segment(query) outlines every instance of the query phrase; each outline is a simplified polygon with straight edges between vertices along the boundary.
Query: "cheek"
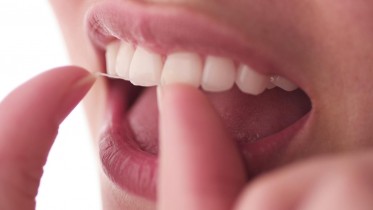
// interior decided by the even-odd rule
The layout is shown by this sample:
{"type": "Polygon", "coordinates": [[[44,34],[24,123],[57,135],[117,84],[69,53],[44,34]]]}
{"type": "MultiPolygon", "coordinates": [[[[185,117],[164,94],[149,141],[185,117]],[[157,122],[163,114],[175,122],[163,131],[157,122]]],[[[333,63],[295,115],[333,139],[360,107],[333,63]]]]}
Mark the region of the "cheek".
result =
{"type": "MultiPolygon", "coordinates": [[[[84,15],[84,8],[82,5],[84,1],[77,1],[69,0],[65,1],[61,0],[53,0],[50,1],[56,16],[61,29],[65,39],[68,49],[69,49],[70,57],[74,59],[75,58],[74,53],[75,49],[72,46],[79,41],[84,41],[84,36],[83,38],[84,30],[84,23],[83,19],[84,15]]],[[[76,45],[81,46],[82,44],[76,45]]],[[[83,43],[85,42],[80,42],[83,43]]]]}
{"type": "MultiPolygon", "coordinates": [[[[345,149],[349,149],[367,146],[372,146],[373,141],[371,137],[373,133],[371,127],[373,120],[373,114],[370,110],[373,103],[373,96],[371,92],[373,85],[371,81],[373,77],[373,2],[361,0],[319,0],[319,10],[323,21],[319,25],[321,30],[317,35],[317,54],[311,54],[317,58],[319,65],[311,70],[317,89],[318,100],[317,107],[320,111],[318,124],[315,133],[319,132],[319,136],[324,136],[324,139],[335,139],[331,145],[345,149]]],[[[321,141],[322,137],[316,137],[313,139],[320,139],[319,145],[328,146],[321,141]]]]}
{"type": "MultiPolygon", "coordinates": [[[[50,1],[60,26],[70,58],[71,64],[83,67],[90,71],[98,71],[103,69],[101,60],[102,56],[100,56],[91,43],[85,31],[85,14],[90,7],[95,3],[100,1],[86,0],[52,0],[50,1]]],[[[100,126],[101,118],[104,108],[104,99],[106,98],[105,85],[103,81],[99,81],[94,86],[85,99],[84,103],[86,110],[89,123],[93,136],[97,136],[97,132],[100,126]]]]}
{"type": "Polygon", "coordinates": [[[85,32],[85,14],[90,7],[94,4],[103,0],[51,0],[50,2],[53,8],[58,21],[66,43],[69,52],[70,58],[73,64],[82,66],[90,70],[96,70],[100,68],[97,55],[85,32]]]}
{"type": "Polygon", "coordinates": [[[345,29],[345,31],[338,31],[342,34],[349,34],[355,32],[357,35],[371,37],[373,30],[373,1],[359,0],[345,0],[341,1],[335,0],[327,0],[322,3],[322,8],[325,19],[330,20],[333,25],[341,29],[345,29]]]}
{"type": "Polygon", "coordinates": [[[83,5],[91,1],[83,0],[49,0],[49,2],[57,16],[59,20],[60,21],[68,18],[69,17],[72,19],[74,19],[75,14],[76,16],[76,11],[81,9],[83,5]]]}
{"type": "Polygon", "coordinates": [[[332,82],[339,90],[349,94],[349,97],[355,97],[366,100],[371,98],[371,94],[363,91],[373,88],[373,84],[371,83],[373,62],[373,1],[359,0],[328,0],[321,3],[325,22],[323,26],[324,36],[320,35],[322,38],[321,44],[326,53],[324,57],[328,59],[328,63],[335,67],[328,70],[331,73],[326,73],[325,78],[333,78],[334,82],[330,80],[328,83],[332,82]],[[345,89],[341,87],[342,83],[345,89]]]}

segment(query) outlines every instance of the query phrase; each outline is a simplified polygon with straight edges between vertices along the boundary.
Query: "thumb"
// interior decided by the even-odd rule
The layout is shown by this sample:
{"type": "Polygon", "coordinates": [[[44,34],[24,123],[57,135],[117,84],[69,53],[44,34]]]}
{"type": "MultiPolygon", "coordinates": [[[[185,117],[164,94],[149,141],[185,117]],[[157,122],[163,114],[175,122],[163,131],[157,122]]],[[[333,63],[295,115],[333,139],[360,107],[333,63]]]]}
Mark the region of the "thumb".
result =
{"type": "Polygon", "coordinates": [[[42,167],[44,166],[50,149],[57,134],[59,125],[63,120],[85,95],[94,82],[95,78],[86,71],[76,67],[62,67],[41,74],[22,85],[9,94],[0,104],[0,209],[35,209],[35,198],[43,171],[42,167]]]}

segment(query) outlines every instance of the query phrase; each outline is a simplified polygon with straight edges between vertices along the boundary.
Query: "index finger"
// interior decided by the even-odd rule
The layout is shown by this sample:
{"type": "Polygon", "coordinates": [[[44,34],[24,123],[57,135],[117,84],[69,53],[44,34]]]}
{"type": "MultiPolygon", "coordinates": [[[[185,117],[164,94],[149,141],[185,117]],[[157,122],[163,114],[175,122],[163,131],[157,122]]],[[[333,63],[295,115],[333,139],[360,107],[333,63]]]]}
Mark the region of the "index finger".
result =
{"type": "Polygon", "coordinates": [[[205,96],[195,88],[184,85],[172,85],[163,87],[160,97],[160,160],[158,194],[159,209],[162,210],[204,210],[208,209],[221,210],[231,209],[235,200],[245,183],[246,177],[243,163],[236,145],[225,129],[221,120],[212,107],[205,96]]]}

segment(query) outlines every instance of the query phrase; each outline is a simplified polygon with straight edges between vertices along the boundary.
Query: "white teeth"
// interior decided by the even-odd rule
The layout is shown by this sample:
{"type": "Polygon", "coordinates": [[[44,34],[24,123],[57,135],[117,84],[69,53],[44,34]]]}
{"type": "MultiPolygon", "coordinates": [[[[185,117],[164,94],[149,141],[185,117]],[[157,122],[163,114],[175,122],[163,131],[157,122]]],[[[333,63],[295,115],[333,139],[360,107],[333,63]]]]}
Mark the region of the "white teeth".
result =
{"type": "Polygon", "coordinates": [[[270,79],[272,83],[281,88],[287,91],[292,91],[297,89],[299,87],[297,86],[293,83],[285,78],[280,76],[272,76],[270,79]]]}
{"type": "Polygon", "coordinates": [[[129,74],[130,66],[135,50],[135,48],[131,45],[125,42],[122,42],[119,48],[116,62],[116,66],[115,71],[117,75],[127,80],[129,80],[129,74]]]}
{"type": "Polygon", "coordinates": [[[161,84],[182,83],[192,85],[196,87],[200,85],[202,74],[202,63],[201,59],[197,54],[193,53],[182,52],[178,53],[170,54],[167,58],[165,62],[162,74],[161,80],[161,84]]]}
{"type": "Polygon", "coordinates": [[[225,58],[213,56],[208,56],[206,59],[202,77],[202,83],[201,85],[204,90],[209,91],[215,92],[224,91],[231,89],[234,84],[235,80],[235,66],[232,60],[225,58]]]}
{"type": "Polygon", "coordinates": [[[236,83],[238,87],[242,92],[254,95],[258,95],[267,89],[271,89],[277,86],[287,91],[292,91],[298,88],[295,84],[283,77],[275,75],[270,77],[259,73],[247,65],[241,64],[237,70],[233,60],[227,58],[207,55],[205,61],[196,53],[184,52],[179,52],[168,55],[163,66],[163,60],[161,55],[147,50],[141,47],[135,48],[131,43],[115,41],[108,45],[105,53],[107,74],[113,78],[118,78],[131,81],[134,85],[145,86],[153,86],[162,84],[181,83],[192,85],[196,87],[201,86],[205,91],[218,92],[229,90],[236,83]]]}
{"type": "Polygon", "coordinates": [[[236,83],[239,88],[242,92],[247,93],[254,95],[258,95],[264,91],[267,87],[269,83],[269,77],[258,73],[250,68],[249,66],[245,65],[240,65],[237,76],[236,83]]]}
{"type": "Polygon", "coordinates": [[[116,41],[118,42],[113,42],[108,45],[106,51],[106,56],[105,54],[106,60],[106,66],[108,74],[115,75],[115,71],[116,59],[118,53],[119,45],[120,47],[120,42],[116,41]]]}
{"type": "Polygon", "coordinates": [[[151,86],[158,85],[161,76],[162,66],[162,59],[160,55],[155,53],[150,52],[140,47],[137,47],[130,65],[129,76],[130,81],[135,85],[144,86],[151,86]]]}

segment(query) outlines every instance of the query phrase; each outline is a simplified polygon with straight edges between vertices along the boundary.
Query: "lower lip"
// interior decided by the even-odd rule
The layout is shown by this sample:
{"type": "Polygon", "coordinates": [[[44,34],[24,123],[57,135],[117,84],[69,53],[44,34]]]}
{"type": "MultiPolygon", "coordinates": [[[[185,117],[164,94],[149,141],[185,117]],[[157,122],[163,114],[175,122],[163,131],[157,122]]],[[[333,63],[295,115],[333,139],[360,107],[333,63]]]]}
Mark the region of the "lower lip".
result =
{"type": "Polygon", "coordinates": [[[263,138],[259,140],[254,143],[247,144],[242,147],[244,147],[243,152],[245,160],[247,163],[247,168],[249,172],[249,176],[251,177],[255,176],[264,171],[272,169],[278,164],[280,160],[281,154],[285,153],[289,147],[289,143],[293,142],[297,134],[300,134],[302,129],[310,119],[311,112],[308,113],[291,125],[277,133],[271,135],[263,138]]]}
{"type": "Polygon", "coordinates": [[[157,158],[156,156],[142,150],[137,143],[134,137],[133,132],[128,122],[125,117],[128,105],[126,103],[126,97],[124,92],[123,94],[123,83],[114,81],[110,81],[108,87],[107,110],[104,123],[105,127],[100,137],[99,148],[100,157],[104,171],[109,178],[117,185],[127,192],[155,201],[156,197],[157,167],[157,158]]]}
{"type": "MultiPolygon", "coordinates": [[[[118,83],[110,81],[108,89],[108,105],[104,123],[105,127],[100,137],[99,147],[100,157],[104,171],[111,180],[125,191],[148,199],[154,201],[156,200],[156,189],[158,161],[157,156],[142,150],[134,137],[132,129],[124,116],[126,113],[125,94],[123,94],[123,83],[118,83]]],[[[308,120],[310,114],[307,114],[292,125],[277,133],[255,142],[247,144],[242,146],[244,156],[245,156],[251,177],[264,170],[270,169],[269,163],[273,162],[273,158],[280,153],[303,127],[308,120]]]]}

